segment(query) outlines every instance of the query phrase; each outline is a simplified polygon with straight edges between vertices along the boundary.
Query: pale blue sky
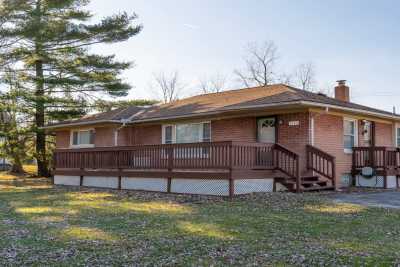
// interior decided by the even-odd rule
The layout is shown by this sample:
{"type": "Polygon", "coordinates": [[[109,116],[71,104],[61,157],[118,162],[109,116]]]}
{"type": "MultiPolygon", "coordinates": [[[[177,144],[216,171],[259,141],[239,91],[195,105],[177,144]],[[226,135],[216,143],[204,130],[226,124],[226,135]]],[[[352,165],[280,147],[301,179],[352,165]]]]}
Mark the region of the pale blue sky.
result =
{"type": "Polygon", "coordinates": [[[135,88],[130,92],[129,98],[156,98],[155,92],[150,90],[148,85],[153,73],[162,70],[168,71],[179,70],[182,77],[192,88],[184,94],[189,95],[196,93],[194,85],[199,77],[218,72],[229,76],[233,80],[233,70],[243,65],[244,49],[247,43],[273,40],[278,47],[280,58],[280,68],[288,72],[301,63],[312,61],[316,68],[316,77],[320,87],[333,87],[337,79],[347,79],[351,88],[352,101],[391,111],[394,104],[400,112],[400,52],[399,48],[400,34],[400,2],[393,0],[372,1],[358,0],[333,0],[329,1],[295,0],[264,1],[260,0],[119,0],[93,0],[89,7],[99,16],[112,14],[119,11],[136,12],[145,29],[139,35],[124,43],[95,49],[107,53],[115,53],[120,59],[136,61],[136,67],[123,74],[135,88]]]}

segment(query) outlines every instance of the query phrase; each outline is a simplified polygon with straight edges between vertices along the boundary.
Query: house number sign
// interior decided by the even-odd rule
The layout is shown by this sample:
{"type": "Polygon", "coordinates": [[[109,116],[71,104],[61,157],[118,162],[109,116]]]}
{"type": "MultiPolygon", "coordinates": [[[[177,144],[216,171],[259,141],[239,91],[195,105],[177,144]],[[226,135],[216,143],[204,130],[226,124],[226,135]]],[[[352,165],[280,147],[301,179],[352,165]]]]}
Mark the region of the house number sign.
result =
{"type": "Polygon", "coordinates": [[[299,126],[300,125],[300,121],[289,121],[288,125],[291,126],[299,126]]]}

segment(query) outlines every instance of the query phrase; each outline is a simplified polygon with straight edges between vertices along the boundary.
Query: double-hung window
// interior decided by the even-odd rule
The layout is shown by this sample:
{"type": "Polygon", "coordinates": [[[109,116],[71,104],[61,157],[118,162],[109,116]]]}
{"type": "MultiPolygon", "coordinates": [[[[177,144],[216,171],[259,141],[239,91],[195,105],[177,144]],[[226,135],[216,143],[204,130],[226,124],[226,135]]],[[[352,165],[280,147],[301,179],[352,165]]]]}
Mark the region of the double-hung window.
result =
{"type": "Polygon", "coordinates": [[[71,146],[74,147],[93,147],[94,145],[95,131],[92,129],[88,129],[90,130],[76,130],[72,131],[71,138],[71,146]]]}
{"type": "Polygon", "coordinates": [[[400,147],[400,127],[397,127],[396,130],[396,146],[399,147],[400,147]]]}
{"type": "Polygon", "coordinates": [[[343,135],[344,145],[344,151],[347,153],[351,153],[354,146],[357,146],[357,120],[344,118],[344,123],[343,129],[344,137],[343,135]]]}
{"type": "Polygon", "coordinates": [[[211,126],[209,122],[203,122],[201,123],[190,123],[186,124],[166,125],[163,126],[163,144],[180,143],[188,143],[211,142],[211,126]]]}

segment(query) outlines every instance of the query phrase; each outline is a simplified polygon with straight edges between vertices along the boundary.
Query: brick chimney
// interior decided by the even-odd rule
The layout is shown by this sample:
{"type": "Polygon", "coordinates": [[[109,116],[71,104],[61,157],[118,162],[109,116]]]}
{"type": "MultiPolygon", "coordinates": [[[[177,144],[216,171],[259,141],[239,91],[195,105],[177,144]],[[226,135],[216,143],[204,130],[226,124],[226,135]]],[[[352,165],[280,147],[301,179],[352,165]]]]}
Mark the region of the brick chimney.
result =
{"type": "Polygon", "coordinates": [[[339,80],[337,81],[338,85],[335,88],[335,98],[339,100],[346,101],[344,102],[348,102],[350,101],[350,97],[349,88],[350,87],[346,86],[346,80],[339,80]]]}

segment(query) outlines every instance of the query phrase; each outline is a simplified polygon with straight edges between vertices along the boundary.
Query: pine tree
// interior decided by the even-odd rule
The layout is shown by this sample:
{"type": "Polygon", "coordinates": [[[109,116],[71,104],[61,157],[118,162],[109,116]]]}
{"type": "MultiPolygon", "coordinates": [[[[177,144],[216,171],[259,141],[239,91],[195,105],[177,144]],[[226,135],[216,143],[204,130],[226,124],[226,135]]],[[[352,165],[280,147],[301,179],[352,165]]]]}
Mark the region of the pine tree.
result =
{"type": "Polygon", "coordinates": [[[49,176],[48,161],[46,154],[46,133],[42,128],[46,122],[57,119],[68,118],[82,114],[94,95],[103,94],[114,96],[125,96],[131,87],[119,78],[121,72],[131,66],[131,62],[118,62],[113,54],[107,56],[91,53],[90,48],[94,45],[122,42],[139,33],[142,27],[133,23],[136,18],[136,14],[130,15],[123,13],[104,18],[98,23],[91,22],[94,15],[86,9],[90,0],[3,0],[0,4],[0,70],[4,73],[10,70],[15,73],[24,94],[24,99],[32,111],[32,119],[33,127],[36,137],[36,157],[38,165],[38,174],[42,176],[49,176]]]}
{"type": "Polygon", "coordinates": [[[26,121],[29,116],[29,109],[26,109],[21,98],[24,94],[18,87],[16,80],[10,71],[1,81],[2,85],[9,90],[5,93],[0,93],[0,156],[3,158],[7,158],[12,164],[11,172],[14,173],[20,174],[24,173],[22,162],[27,159],[29,152],[28,146],[32,139],[32,132],[29,125],[26,121]]]}

